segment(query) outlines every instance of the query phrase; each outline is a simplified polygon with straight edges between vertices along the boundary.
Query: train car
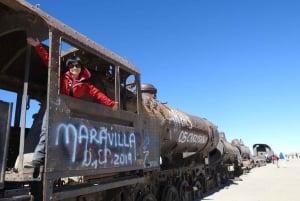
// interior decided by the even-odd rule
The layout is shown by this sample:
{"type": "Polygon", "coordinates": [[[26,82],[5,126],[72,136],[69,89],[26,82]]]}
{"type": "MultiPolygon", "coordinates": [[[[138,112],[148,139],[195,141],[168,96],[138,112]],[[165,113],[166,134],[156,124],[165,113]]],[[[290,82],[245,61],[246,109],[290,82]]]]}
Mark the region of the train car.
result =
{"type": "Polygon", "coordinates": [[[170,107],[166,104],[160,102],[156,98],[157,89],[151,84],[142,84],[142,89],[143,105],[147,114],[157,120],[160,127],[160,143],[161,169],[153,178],[160,178],[160,182],[154,186],[161,186],[158,197],[162,200],[173,200],[175,196],[182,200],[192,200],[203,195],[202,194],[210,189],[211,183],[215,183],[217,174],[210,167],[210,154],[217,146],[219,139],[219,133],[216,126],[205,118],[193,116],[178,110],[170,107]]]}
{"type": "Polygon", "coordinates": [[[233,139],[231,143],[232,145],[237,147],[240,153],[242,160],[242,169],[244,173],[246,173],[250,171],[255,165],[254,164],[253,156],[251,152],[249,147],[245,145],[243,141],[238,139],[233,139]]]}
{"type": "Polygon", "coordinates": [[[1,187],[0,200],[117,200],[121,197],[129,197],[138,183],[145,183],[144,171],[149,170],[153,171],[160,168],[159,144],[160,139],[157,127],[149,117],[142,112],[140,84],[140,72],[134,65],[114,53],[99,45],[25,1],[2,0],[0,4],[0,42],[1,46],[0,73],[0,88],[14,95],[15,99],[14,104],[1,100],[1,187]],[[88,98],[80,99],[60,93],[60,73],[66,70],[66,59],[70,56],[80,57],[84,65],[92,74],[91,80],[110,98],[119,102],[119,109],[114,111],[110,108],[92,101],[88,98]],[[48,117],[45,150],[46,154],[45,163],[37,168],[25,168],[24,164],[32,159],[32,153],[39,141],[43,116],[48,117]],[[39,38],[49,55],[49,63],[45,65],[43,61],[32,46],[27,44],[27,37],[39,38]],[[133,82],[137,87],[134,95],[129,93],[126,85],[133,82]],[[31,121],[32,125],[26,125],[31,121]],[[66,185],[72,183],[72,186],[66,185]]]}
{"type": "Polygon", "coordinates": [[[34,200],[51,201],[55,200],[72,201],[78,200],[97,201],[191,201],[202,196],[207,191],[219,184],[224,176],[238,170],[241,165],[241,157],[236,147],[231,145],[219,132],[216,125],[204,118],[188,114],[156,100],[157,90],[152,84],[142,84],[139,69],[128,61],[79,33],[36,7],[23,0],[0,0],[0,49],[1,53],[0,64],[0,91],[14,98],[10,101],[0,97],[0,142],[1,146],[0,157],[0,201],[13,200],[27,201],[34,200]],[[71,88],[68,96],[61,92],[62,84],[60,80],[64,72],[68,71],[67,60],[72,57],[81,58],[80,64],[91,73],[89,81],[109,98],[118,102],[119,107],[115,110],[96,102],[88,96],[77,98],[71,95],[71,88]],[[45,134],[45,162],[38,166],[26,166],[33,160],[33,153],[40,139],[41,129],[45,134]],[[47,63],[27,41],[27,37],[38,38],[49,59],[47,63]]]}
{"type": "Polygon", "coordinates": [[[272,162],[272,157],[274,154],[274,152],[268,144],[258,143],[253,145],[253,155],[255,162],[256,166],[263,166],[267,164],[265,163],[269,163],[272,162]]]}
{"type": "Polygon", "coordinates": [[[228,141],[224,132],[220,132],[219,135],[219,140],[218,144],[216,148],[213,152],[210,153],[211,157],[211,158],[215,158],[216,168],[216,172],[218,173],[219,177],[219,183],[226,183],[229,179],[233,179],[237,178],[241,175],[243,163],[241,153],[237,147],[233,145],[228,141]]]}

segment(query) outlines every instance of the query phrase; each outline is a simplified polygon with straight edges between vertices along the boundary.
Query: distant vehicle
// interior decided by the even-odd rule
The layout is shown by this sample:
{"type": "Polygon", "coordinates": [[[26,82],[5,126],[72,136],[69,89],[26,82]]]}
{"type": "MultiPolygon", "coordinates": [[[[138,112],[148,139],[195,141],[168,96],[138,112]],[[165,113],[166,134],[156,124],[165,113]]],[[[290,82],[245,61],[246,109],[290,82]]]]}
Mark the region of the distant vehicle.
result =
{"type": "Polygon", "coordinates": [[[274,152],[269,145],[265,144],[254,144],[253,147],[253,156],[258,166],[261,165],[265,163],[270,163],[272,162],[272,158],[274,154],[274,152]]]}
{"type": "Polygon", "coordinates": [[[151,84],[142,84],[139,70],[133,64],[67,26],[24,0],[0,0],[0,90],[16,95],[14,101],[4,101],[4,97],[0,97],[0,201],[14,200],[19,201],[52,201],[56,200],[71,201],[79,200],[110,201],[191,201],[201,197],[204,193],[234,176],[240,176],[243,165],[243,152],[247,159],[249,154],[227,142],[222,136],[215,125],[207,119],[191,115],[173,108],[156,99],[157,89],[151,84]],[[60,73],[66,70],[65,62],[71,56],[79,56],[92,74],[90,81],[104,92],[108,97],[119,102],[119,109],[114,111],[103,105],[94,102],[88,97],[80,99],[60,94],[60,73]],[[31,161],[32,153],[39,139],[41,119],[44,114],[48,117],[46,147],[46,160],[44,165],[38,168],[25,168],[23,163],[31,161]],[[25,41],[28,36],[37,37],[49,53],[48,69],[34,49],[25,41]],[[35,110],[33,116],[28,117],[31,110],[35,110]],[[35,108],[33,103],[41,104],[35,108]],[[32,121],[32,125],[26,125],[32,121]]]}

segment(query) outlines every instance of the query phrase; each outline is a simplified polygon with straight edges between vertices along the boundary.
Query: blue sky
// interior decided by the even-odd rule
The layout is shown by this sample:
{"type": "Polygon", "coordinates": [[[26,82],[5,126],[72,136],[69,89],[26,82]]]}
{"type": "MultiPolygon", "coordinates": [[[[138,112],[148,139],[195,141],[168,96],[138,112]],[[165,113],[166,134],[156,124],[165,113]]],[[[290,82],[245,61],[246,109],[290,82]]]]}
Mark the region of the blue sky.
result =
{"type": "Polygon", "coordinates": [[[86,1],[82,0],[28,0],[33,4],[39,4],[41,9],[100,44],[128,60],[137,66],[141,73],[142,82],[151,83],[157,87],[159,100],[168,102],[168,105],[193,115],[206,118],[218,126],[219,130],[225,132],[228,140],[240,137],[249,148],[256,143],[267,143],[277,152],[283,152],[300,151],[300,109],[299,80],[300,68],[300,1],[296,0],[253,0],[249,1],[241,0],[153,0],[149,1],[135,0],[86,1]]]}

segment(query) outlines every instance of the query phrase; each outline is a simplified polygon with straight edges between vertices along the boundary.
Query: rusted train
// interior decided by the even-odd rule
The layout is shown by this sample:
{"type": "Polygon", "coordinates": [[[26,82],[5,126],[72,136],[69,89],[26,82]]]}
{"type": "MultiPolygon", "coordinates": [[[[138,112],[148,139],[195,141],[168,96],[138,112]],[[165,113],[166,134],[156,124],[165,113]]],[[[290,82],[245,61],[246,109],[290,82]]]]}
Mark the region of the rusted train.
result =
{"type": "Polygon", "coordinates": [[[253,157],[255,162],[255,166],[259,167],[262,166],[266,165],[266,163],[271,163],[273,158],[274,152],[268,144],[258,143],[253,145],[253,157]]]}
{"type": "Polygon", "coordinates": [[[139,70],[129,62],[72,29],[25,1],[0,0],[0,42],[1,46],[0,71],[0,89],[15,95],[15,102],[5,101],[3,96],[0,101],[0,146],[0,201],[13,200],[41,200],[45,201],[60,200],[71,201],[75,200],[114,201],[188,201],[201,197],[203,193],[220,184],[233,176],[238,176],[243,168],[243,161],[241,153],[235,145],[228,143],[224,136],[213,123],[203,118],[190,115],[170,107],[156,99],[157,88],[150,84],[141,84],[139,70]],[[109,97],[119,102],[119,109],[115,111],[93,101],[88,97],[80,99],[60,94],[60,73],[66,69],[65,62],[70,55],[80,57],[84,62],[84,66],[92,72],[91,82],[100,89],[109,97]],[[48,116],[45,162],[41,167],[25,168],[24,164],[32,159],[32,154],[39,139],[41,120],[44,115],[48,116]],[[48,69],[34,49],[25,41],[28,36],[39,38],[49,53],[48,69]],[[29,113],[35,102],[40,104],[32,118],[29,113]],[[30,120],[33,125],[26,125],[30,120]]]}

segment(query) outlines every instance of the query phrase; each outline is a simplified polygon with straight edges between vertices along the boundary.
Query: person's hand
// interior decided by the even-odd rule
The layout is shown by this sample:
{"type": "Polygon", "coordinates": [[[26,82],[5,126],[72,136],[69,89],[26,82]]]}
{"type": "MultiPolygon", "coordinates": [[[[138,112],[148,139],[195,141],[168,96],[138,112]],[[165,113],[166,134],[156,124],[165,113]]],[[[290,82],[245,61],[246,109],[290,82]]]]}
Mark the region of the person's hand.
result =
{"type": "Polygon", "coordinates": [[[115,102],[115,104],[112,108],[113,111],[116,111],[117,110],[119,106],[119,102],[115,102]]]}
{"type": "Polygon", "coordinates": [[[30,45],[34,46],[34,47],[40,44],[40,42],[38,38],[34,39],[32,37],[28,37],[27,39],[27,43],[30,45]]]}

